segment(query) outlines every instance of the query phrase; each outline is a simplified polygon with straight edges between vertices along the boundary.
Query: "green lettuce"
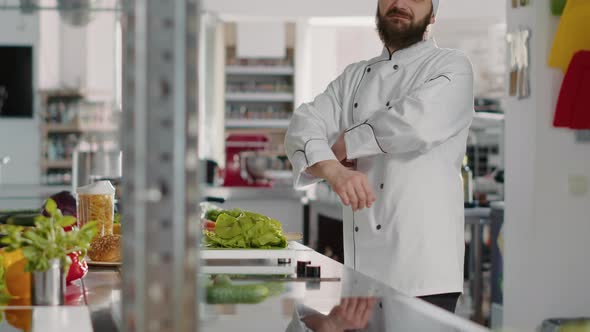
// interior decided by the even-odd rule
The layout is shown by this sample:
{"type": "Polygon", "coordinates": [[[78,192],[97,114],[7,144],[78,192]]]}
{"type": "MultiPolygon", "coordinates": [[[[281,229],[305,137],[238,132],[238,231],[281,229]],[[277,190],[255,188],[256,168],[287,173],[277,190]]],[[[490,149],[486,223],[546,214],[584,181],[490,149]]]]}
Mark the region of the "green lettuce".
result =
{"type": "Polygon", "coordinates": [[[208,246],[220,248],[258,248],[262,249],[279,248],[284,248],[288,245],[282,230],[282,225],[278,221],[263,215],[238,209],[234,209],[227,211],[223,211],[216,217],[215,231],[204,231],[204,235],[208,246]]]}

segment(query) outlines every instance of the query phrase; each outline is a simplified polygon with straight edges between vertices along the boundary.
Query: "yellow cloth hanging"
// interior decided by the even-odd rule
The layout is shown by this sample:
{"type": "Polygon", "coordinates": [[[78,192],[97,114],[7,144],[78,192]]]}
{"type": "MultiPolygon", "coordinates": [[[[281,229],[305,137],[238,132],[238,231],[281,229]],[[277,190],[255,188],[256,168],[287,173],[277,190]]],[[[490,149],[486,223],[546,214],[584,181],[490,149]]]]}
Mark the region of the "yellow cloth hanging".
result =
{"type": "Polygon", "coordinates": [[[584,50],[590,50],[590,0],[568,0],[567,2],[556,33],[548,63],[550,67],[560,68],[565,73],[573,56],[577,51],[584,50]]]}

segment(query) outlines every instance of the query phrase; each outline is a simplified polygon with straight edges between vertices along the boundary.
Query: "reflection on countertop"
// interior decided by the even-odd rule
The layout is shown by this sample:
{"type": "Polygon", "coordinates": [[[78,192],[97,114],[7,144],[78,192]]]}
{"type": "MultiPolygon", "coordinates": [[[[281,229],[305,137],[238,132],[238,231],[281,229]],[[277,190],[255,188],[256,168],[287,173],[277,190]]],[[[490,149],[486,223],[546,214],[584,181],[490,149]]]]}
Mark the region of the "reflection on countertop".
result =
{"type": "Polygon", "coordinates": [[[381,283],[347,267],[312,250],[297,250],[294,264],[298,261],[311,261],[311,264],[321,266],[321,278],[340,278],[340,281],[304,282],[292,281],[284,282],[285,292],[278,296],[274,296],[256,305],[206,305],[202,317],[202,326],[205,331],[229,331],[238,329],[249,331],[304,331],[300,318],[310,311],[326,315],[343,303],[343,299],[363,299],[372,298],[377,300],[365,331],[486,331],[486,329],[415,298],[408,297],[381,283]]]}
{"type": "MultiPolygon", "coordinates": [[[[303,249],[295,251],[296,258],[291,262],[294,272],[297,261],[309,261],[321,267],[321,277],[331,281],[298,281],[293,273],[287,278],[283,275],[281,281],[273,281],[273,277],[254,275],[244,270],[244,264],[236,266],[236,272],[227,272],[237,276],[231,282],[236,285],[258,283],[275,285],[280,291],[266,297],[262,302],[255,304],[207,304],[200,307],[199,317],[201,321],[200,328],[204,331],[305,331],[304,318],[311,313],[324,317],[354,299],[370,299],[375,302],[365,331],[487,331],[487,329],[417,299],[405,296],[383,284],[344,266],[308,248],[298,245],[303,249]]],[[[119,274],[114,271],[98,271],[91,274],[93,282],[86,281],[89,296],[88,300],[95,332],[119,319],[116,308],[120,308],[120,290],[119,274]]],[[[257,262],[272,265],[277,262],[257,262]]]]}

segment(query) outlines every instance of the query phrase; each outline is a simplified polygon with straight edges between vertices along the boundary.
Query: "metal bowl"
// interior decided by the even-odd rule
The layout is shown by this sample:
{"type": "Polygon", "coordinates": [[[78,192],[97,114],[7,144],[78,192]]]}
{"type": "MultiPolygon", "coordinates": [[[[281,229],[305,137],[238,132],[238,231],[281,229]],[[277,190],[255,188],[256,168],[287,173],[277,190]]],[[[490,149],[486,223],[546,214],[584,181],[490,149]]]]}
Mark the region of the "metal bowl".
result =
{"type": "Polygon", "coordinates": [[[252,181],[267,180],[265,176],[265,171],[272,169],[273,162],[276,158],[260,155],[253,153],[245,153],[240,155],[241,165],[241,171],[242,177],[246,180],[252,181]]]}

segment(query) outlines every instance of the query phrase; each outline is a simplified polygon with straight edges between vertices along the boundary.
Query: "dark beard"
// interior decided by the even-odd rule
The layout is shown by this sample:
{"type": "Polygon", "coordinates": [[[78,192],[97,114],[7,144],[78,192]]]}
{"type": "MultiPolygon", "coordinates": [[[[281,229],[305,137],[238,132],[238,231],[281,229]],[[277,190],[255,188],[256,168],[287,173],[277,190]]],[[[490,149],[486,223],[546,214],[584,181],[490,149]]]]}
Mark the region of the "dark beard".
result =
{"type": "MultiPolygon", "coordinates": [[[[428,15],[423,19],[415,23],[411,23],[409,27],[399,29],[391,24],[387,17],[381,15],[377,7],[376,22],[377,28],[380,38],[384,45],[390,49],[395,50],[403,49],[423,40],[427,28],[430,23],[430,19],[432,14],[428,15]]],[[[397,12],[395,8],[385,15],[397,12]]]]}

